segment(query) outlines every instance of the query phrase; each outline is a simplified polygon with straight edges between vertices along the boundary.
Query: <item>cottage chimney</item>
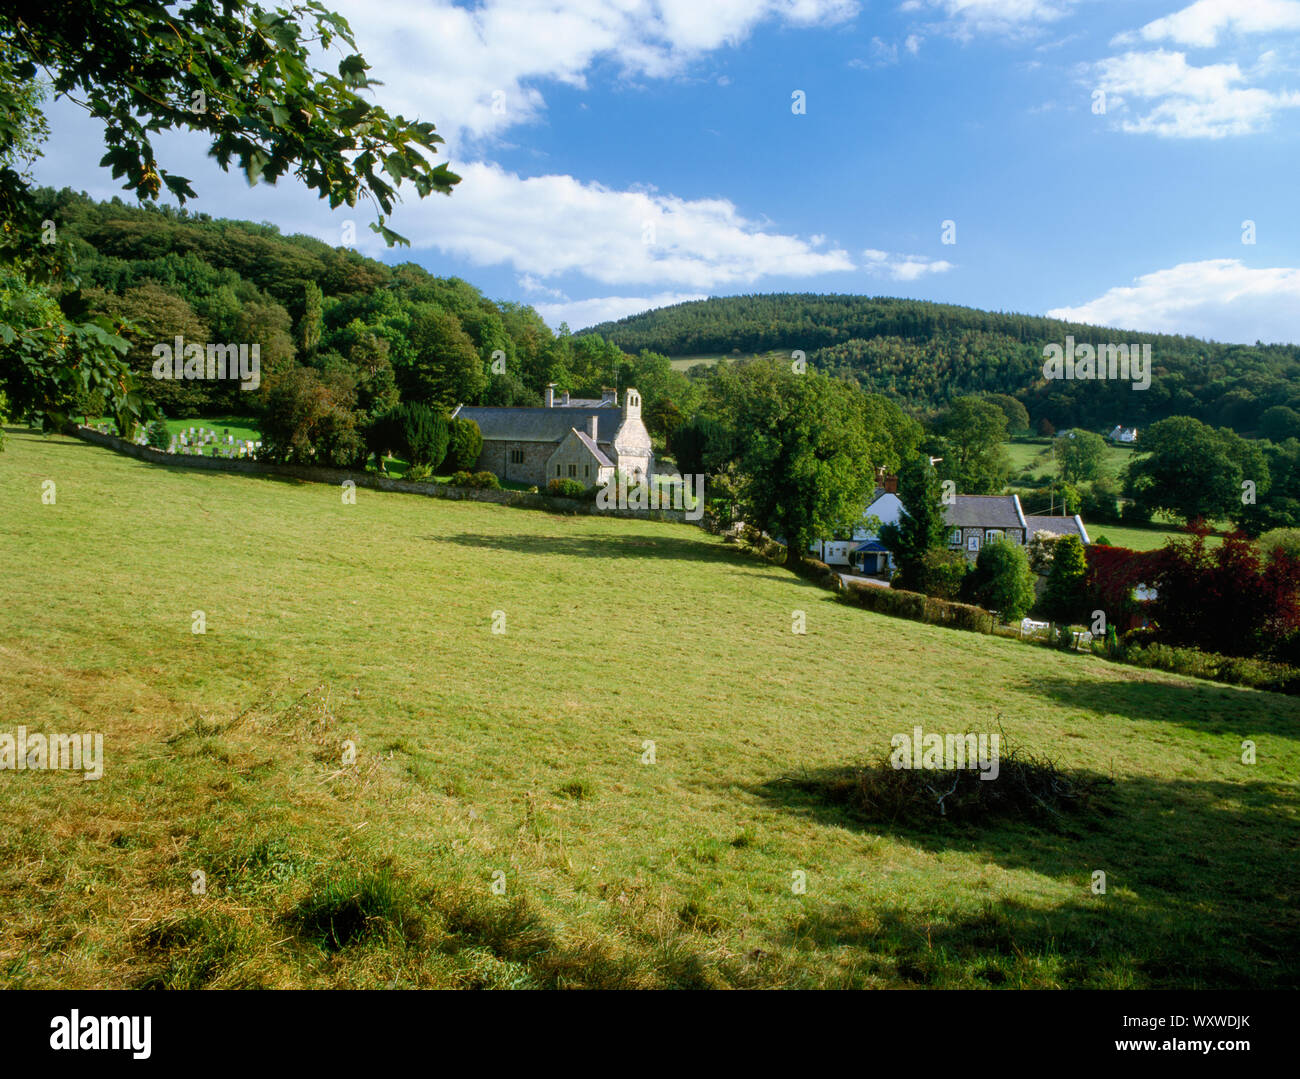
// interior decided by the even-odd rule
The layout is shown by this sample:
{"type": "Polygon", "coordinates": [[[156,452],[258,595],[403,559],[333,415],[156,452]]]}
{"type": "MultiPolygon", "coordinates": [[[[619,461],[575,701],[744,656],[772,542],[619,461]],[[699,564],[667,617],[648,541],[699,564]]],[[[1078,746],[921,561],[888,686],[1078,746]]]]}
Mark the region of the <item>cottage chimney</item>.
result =
{"type": "Polygon", "coordinates": [[[622,408],[622,417],[624,421],[634,418],[640,418],[641,412],[641,399],[637,390],[629,387],[626,391],[624,401],[622,408]]]}
{"type": "Polygon", "coordinates": [[[598,418],[594,414],[588,417],[588,433],[593,442],[597,442],[597,430],[598,418]]]}
{"type": "Polygon", "coordinates": [[[602,389],[601,405],[608,405],[617,406],[618,402],[618,394],[616,388],[604,387],[602,389]]]}
{"type": "Polygon", "coordinates": [[[569,406],[570,402],[570,394],[568,390],[564,390],[562,396],[561,405],[565,407],[569,406]]]}
{"type": "Polygon", "coordinates": [[[552,382],[547,384],[545,392],[545,407],[550,408],[555,407],[554,397],[556,384],[552,382]]]}
{"type": "Polygon", "coordinates": [[[887,475],[883,477],[882,486],[885,492],[890,493],[897,493],[898,479],[897,475],[887,475]]]}

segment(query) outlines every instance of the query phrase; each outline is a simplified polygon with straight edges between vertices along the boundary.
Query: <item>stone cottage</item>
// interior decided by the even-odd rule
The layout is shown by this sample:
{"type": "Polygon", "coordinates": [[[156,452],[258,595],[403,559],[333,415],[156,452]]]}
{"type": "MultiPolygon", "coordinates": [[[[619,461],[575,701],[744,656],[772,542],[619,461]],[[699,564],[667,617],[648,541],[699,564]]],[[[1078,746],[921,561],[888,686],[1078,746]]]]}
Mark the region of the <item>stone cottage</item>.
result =
{"type": "Polygon", "coordinates": [[[944,505],[945,520],[949,530],[949,549],[961,550],[969,561],[975,561],[982,546],[996,538],[1005,539],[1022,546],[1026,545],[1030,537],[1029,528],[1018,497],[1014,494],[986,496],[957,495],[954,501],[944,505]]]}
{"type": "Polygon", "coordinates": [[[552,386],[548,388],[544,407],[457,407],[452,416],[476,421],[482,433],[484,445],[474,470],[491,471],[504,481],[544,486],[552,479],[573,479],[587,487],[612,480],[616,471],[623,471],[632,483],[643,483],[654,474],[654,456],[650,435],[641,417],[641,399],[637,389],[627,388],[621,407],[613,390],[605,391],[601,400],[570,401],[566,395],[558,401],[552,386]]]}

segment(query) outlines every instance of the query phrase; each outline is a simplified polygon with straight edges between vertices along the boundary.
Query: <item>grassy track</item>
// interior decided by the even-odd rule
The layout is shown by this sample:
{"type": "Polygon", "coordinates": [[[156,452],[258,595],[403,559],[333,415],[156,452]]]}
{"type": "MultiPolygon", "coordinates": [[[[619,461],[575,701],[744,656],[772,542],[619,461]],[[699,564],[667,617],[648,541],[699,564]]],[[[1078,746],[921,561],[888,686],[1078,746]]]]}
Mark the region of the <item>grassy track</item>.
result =
{"type": "Polygon", "coordinates": [[[1199,682],[866,613],[686,526],[580,518],[360,490],[352,507],[331,487],[154,467],[72,440],[12,431],[0,460],[0,553],[9,587],[0,620],[0,730],[103,731],[106,772],[96,783],[55,772],[0,773],[0,984],[33,986],[616,985],[1243,986],[1300,984],[1300,703],[1291,698],[1199,682]],[[887,753],[891,735],[919,725],[936,732],[995,731],[1068,767],[1113,777],[1098,814],[1061,827],[870,822],[780,781],[887,753]],[[1258,743],[1258,764],[1240,763],[1242,739],[1258,743]],[[807,612],[807,635],[791,633],[793,610],[807,612]],[[41,504],[43,480],[57,482],[57,504],[41,504]],[[1095,870],[1107,873],[1106,895],[1089,890],[1095,870]],[[194,611],[205,614],[207,634],[191,633],[194,611]]]}

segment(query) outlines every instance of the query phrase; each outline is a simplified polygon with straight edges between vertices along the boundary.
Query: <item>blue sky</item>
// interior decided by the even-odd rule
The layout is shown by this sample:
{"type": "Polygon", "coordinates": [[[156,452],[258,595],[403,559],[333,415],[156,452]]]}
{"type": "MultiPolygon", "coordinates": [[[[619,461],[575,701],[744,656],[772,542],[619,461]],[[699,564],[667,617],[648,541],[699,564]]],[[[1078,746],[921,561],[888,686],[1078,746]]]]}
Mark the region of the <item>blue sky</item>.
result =
{"type": "MultiPolygon", "coordinates": [[[[191,178],[200,196],[193,209],[264,221],[340,244],[349,219],[363,253],[465,277],[494,297],[533,302],[552,325],[583,326],[682,299],[751,292],[804,291],[900,295],[1000,310],[1060,314],[1124,328],[1191,333],[1229,341],[1300,341],[1300,227],[1295,210],[1297,129],[1300,118],[1300,0],[859,0],[490,0],[469,6],[438,0],[339,1],[383,87],[375,95],[386,105],[437,124],[462,183],[449,199],[406,200],[393,219],[413,247],[388,253],[369,231],[366,208],[329,212],[292,179],[252,188],[205,158],[206,142],[188,133],[160,139],[165,165],[191,178]]],[[[36,179],[110,198],[118,185],[98,167],[100,133],[75,105],[58,101],[49,108],[53,132],[36,179]]]]}

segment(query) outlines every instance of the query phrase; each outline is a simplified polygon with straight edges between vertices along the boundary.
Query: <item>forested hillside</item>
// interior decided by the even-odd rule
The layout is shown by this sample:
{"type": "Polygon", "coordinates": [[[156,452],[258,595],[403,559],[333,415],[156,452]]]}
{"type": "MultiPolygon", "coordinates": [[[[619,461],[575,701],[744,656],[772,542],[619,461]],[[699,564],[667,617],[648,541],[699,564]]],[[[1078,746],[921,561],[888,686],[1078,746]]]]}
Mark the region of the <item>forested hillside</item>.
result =
{"type": "Polygon", "coordinates": [[[152,347],[180,335],[187,341],[259,343],[262,387],[299,366],[331,393],[354,400],[362,421],[401,399],[445,408],[456,403],[536,404],[547,381],[580,393],[616,378],[622,353],[593,337],[556,336],[530,306],[492,301],[463,279],[437,277],[411,262],[391,266],[301,235],[285,236],[274,226],[113,202],[98,203],[72,191],[37,191],[40,210],[74,246],[81,293],[61,296],[63,307],[126,319],[131,360],[143,390],[170,416],[259,412],[264,392],[248,393],[231,382],[157,380],[151,377],[152,347]]]}
{"type": "Polygon", "coordinates": [[[1187,337],[1127,332],[1026,315],[1006,314],[906,299],[844,295],[767,294],[718,298],[677,304],[584,330],[630,351],[651,350],[672,356],[803,349],[809,361],[830,373],[848,374],[867,390],[887,394],[907,405],[933,409],[963,394],[989,392],[1010,394],[1024,403],[1036,424],[1046,418],[1054,426],[1144,425],[1171,415],[1187,415],[1255,434],[1262,414],[1273,406],[1300,407],[1300,346],[1226,345],[1187,337]],[[1061,381],[1046,382],[1042,377],[1043,347],[1071,335],[1079,342],[1151,344],[1154,369],[1149,389],[1137,391],[1129,383],[1061,381]]]}

